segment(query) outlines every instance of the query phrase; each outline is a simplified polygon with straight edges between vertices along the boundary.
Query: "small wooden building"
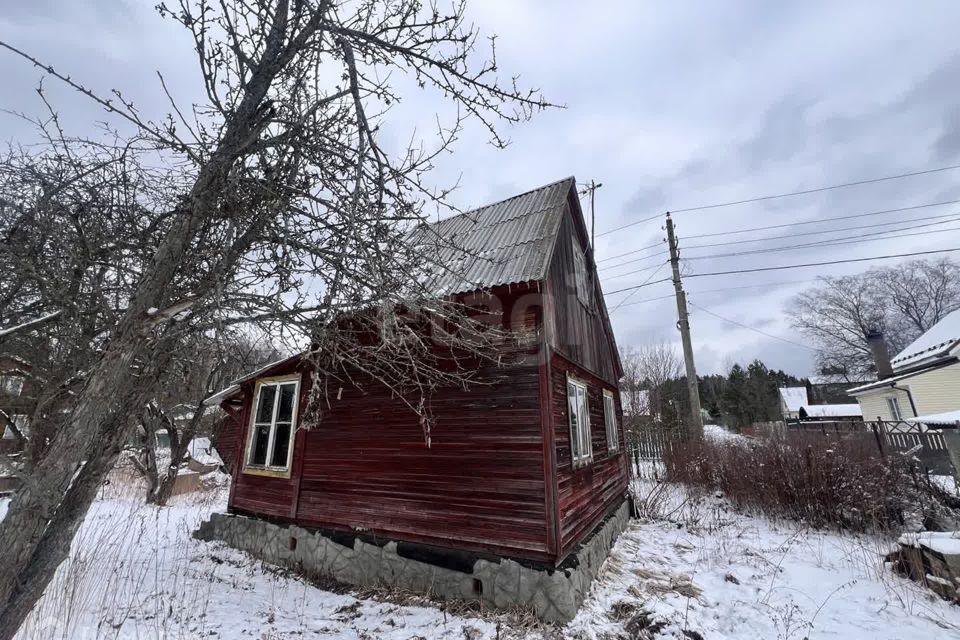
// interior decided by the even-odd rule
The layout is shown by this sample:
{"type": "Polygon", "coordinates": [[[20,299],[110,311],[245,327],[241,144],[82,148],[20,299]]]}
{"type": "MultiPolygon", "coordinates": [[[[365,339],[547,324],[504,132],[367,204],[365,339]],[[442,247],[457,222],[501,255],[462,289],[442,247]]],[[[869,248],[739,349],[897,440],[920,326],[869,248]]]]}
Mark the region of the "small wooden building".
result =
{"type": "Polygon", "coordinates": [[[436,223],[432,228],[477,255],[446,288],[446,295],[483,291],[506,328],[531,330],[536,340],[503,351],[500,366],[488,365],[478,373],[491,384],[441,390],[433,394],[431,442],[427,446],[419,418],[385,388],[372,384],[337,390],[317,427],[299,430],[310,378],[308,366],[301,357],[288,358],[246,377],[214,398],[231,416],[216,442],[232,470],[229,511],[332,533],[399,541],[434,551],[450,550],[518,559],[541,566],[556,566],[626,500],[628,478],[618,385],[623,370],[596,273],[581,206],[571,177],[436,223]]]}

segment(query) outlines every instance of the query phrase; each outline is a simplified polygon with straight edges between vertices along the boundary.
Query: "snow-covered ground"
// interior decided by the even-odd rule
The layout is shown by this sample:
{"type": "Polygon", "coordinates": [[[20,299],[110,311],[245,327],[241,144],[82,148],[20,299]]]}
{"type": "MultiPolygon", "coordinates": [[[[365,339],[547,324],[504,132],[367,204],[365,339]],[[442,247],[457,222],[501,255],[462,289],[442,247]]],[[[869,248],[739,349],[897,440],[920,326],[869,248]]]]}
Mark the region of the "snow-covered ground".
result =
{"type": "MultiPolygon", "coordinates": [[[[562,628],[529,626],[529,619],[506,614],[492,616],[389,594],[334,593],[277,570],[222,545],[196,541],[189,535],[209,512],[224,508],[224,489],[175,498],[171,507],[157,508],[142,504],[140,493],[109,485],[86,518],[70,557],[18,638],[340,638],[380,640],[513,638],[536,639],[692,638],[717,639],[884,638],[939,639],[960,635],[960,607],[953,607],[884,568],[880,559],[890,543],[863,537],[846,537],[732,513],[716,498],[693,500],[677,487],[664,484],[648,503],[648,520],[635,522],[617,543],[576,620],[562,628]]],[[[638,489],[646,497],[655,485],[648,481],[638,489]]]]}
{"type": "MultiPolygon", "coordinates": [[[[566,631],[575,637],[592,638],[616,637],[632,626],[653,627],[658,634],[650,637],[749,639],[853,638],[933,640],[960,636],[960,607],[952,606],[916,584],[899,577],[883,566],[882,555],[893,548],[891,541],[863,536],[846,536],[729,512],[723,502],[714,498],[692,500],[678,488],[667,485],[658,510],[668,518],[635,523],[620,539],[589,599],[566,631]],[[684,635],[685,630],[700,635],[684,635]]],[[[639,490],[644,497],[652,491],[653,483],[644,483],[639,490]]]]}

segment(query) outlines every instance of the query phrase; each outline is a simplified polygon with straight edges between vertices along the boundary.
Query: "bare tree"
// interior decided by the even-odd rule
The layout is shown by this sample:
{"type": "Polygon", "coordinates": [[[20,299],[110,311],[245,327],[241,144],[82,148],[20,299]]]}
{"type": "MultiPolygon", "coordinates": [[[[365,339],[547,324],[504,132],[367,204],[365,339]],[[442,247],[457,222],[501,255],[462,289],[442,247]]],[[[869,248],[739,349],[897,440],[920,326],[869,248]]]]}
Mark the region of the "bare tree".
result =
{"type": "Polygon", "coordinates": [[[267,344],[234,332],[228,336],[202,334],[190,337],[178,344],[171,344],[168,348],[176,354],[162,373],[153,399],[148,401],[139,420],[140,444],[130,457],[132,464],[147,479],[146,503],[164,506],[168,503],[180,472],[191,460],[190,445],[198,435],[210,435],[215,408],[204,405],[205,399],[242,375],[264,364],[277,360],[278,353],[267,344]],[[161,456],[158,450],[159,433],[165,433],[167,445],[161,456]]]}
{"type": "Polygon", "coordinates": [[[936,260],[919,260],[907,262],[897,266],[869,271],[867,275],[875,281],[881,295],[892,308],[889,332],[906,337],[909,341],[923,333],[954,309],[960,308],[960,266],[947,257],[936,260]]]}
{"type": "Polygon", "coordinates": [[[791,300],[787,308],[794,327],[807,335],[818,349],[817,363],[820,370],[844,372],[855,375],[874,371],[873,358],[864,336],[872,329],[882,330],[891,353],[898,352],[954,309],[960,308],[960,267],[948,259],[933,261],[912,261],[891,267],[871,269],[861,274],[836,278],[823,277],[818,286],[804,291],[791,300]]]}
{"type": "MultiPolygon", "coordinates": [[[[10,239],[21,222],[44,214],[61,223],[101,211],[64,198],[64,187],[96,170],[102,157],[118,174],[99,188],[142,215],[147,227],[135,231],[148,254],[119,246],[103,266],[97,257],[77,267],[93,298],[114,295],[109,317],[98,318],[92,357],[54,389],[70,384],[64,417],[0,525],[0,640],[12,637],[66,556],[78,526],[171,359],[168,342],[211,328],[258,322],[269,331],[312,335],[319,390],[326,378],[362,366],[403,395],[413,409],[426,413],[423,396],[436,384],[468,383],[470,358],[481,357],[490,335],[474,330],[461,300],[438,300],[429,275],[444,266],[452,249],[426,231],[412,236],[410,230],[425,221],[427,201],[442,204],[448,192],[430,189],[424,180],[436,155],[448,150],[464,122],[471,118],[487,128],[495,145],[504,145],[498,126],[524,120],[547,104],[536,92],[520,90],[515,80],[499,83],[494,55],[474,65],[477,33],[465,23],[462,2],[445,11],[413,1],[348,3],[330,0],[224,1],[182,0],[175,9],[159,4],[160,14],[179,23],[194,37],[207,103],[184,108],[171,99],[171,114],[153,122],[119,92],[105,98],[6,42],[1,46],[90,98],[137,130],[136,138],[98,145],[60,180],[21,195],[6,189],[0,233],[10,239]],[[386,109],[400,98],[389,82],[395,73],[408,73],[458,106],[456,120],[439,130],[430,148],[417,141],[400,154],[389,154],[376,138],[386,109]],[[426,323],[445,346],[438,354],[410,329],[409,323],[426,323]],[[373,340],[350,337],[345,312],[361,319],[373,340]],[[133,198],[120,198],[129,182],[143,186],[133,198]]],[[[7,290],[24,318],[33,304],[38,315],[66,299],[47,295],[40,275],[34,291],[7,290]]],[[[40,161],[48,162],[81,144],[57,132],[40,161]]],[[[7,173],[20,177],[37,158],[11,158],[7,173]]],[[[131,236],[119,230],[113,237],[121,244],[131,236]]]]}
{"type": "Polygon", "coordinates": [[[642,428],[657,425],[662,425],[665,419],[673,425],[680,409],[678,403],[682,401],[682,393],[678,395],[679,385],[673,384],[681,378],[684,369],[682,359],[675,346],[669,343],[649,343],[634,347],[628,347],[620,351],[624,369],[624,376],[621,380],[621,388],[625,417],[634,428],[642,428]]]}

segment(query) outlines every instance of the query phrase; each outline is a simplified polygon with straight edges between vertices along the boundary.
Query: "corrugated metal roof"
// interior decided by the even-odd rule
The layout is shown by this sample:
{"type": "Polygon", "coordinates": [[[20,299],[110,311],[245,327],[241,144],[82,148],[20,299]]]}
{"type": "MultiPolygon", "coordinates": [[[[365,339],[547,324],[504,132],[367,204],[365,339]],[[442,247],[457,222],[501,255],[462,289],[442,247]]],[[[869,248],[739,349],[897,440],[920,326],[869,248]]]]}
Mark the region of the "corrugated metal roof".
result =
{"type": "Polygon", "coordinates": [[[434,223],[415,232],[414,242],[435,245],[435,257],[424,278],[426,289],[436,295],[446,295],[507,284],[539,280],[545,278],[551,250],[555,240],[570,189],[575,187],[575,178],[570,177],[512,197],[434,223]]]}

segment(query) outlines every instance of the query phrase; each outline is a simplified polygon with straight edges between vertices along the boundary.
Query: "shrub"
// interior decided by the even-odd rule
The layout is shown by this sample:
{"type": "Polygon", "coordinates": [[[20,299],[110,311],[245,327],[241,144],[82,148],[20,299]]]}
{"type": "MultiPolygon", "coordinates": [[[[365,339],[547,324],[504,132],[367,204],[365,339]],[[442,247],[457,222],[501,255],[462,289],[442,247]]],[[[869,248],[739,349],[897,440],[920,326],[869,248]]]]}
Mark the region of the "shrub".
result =
{"type": "Polygon", "coordinates": [[[663,454],[667,479],[707,490],[720,490],[735,507],[774,516],[800,520],[817,527],[836,527],[861,531],[894,532],[906,527],[930,526],[931,520],[940,520],[951,511],[933,489],[916,474],[912,461],[904,456],[879,457],[863,438],[854,437],[826,440],[818,434],[791,434],[790,441],[770,440],[743,442],[690,441],[676,444],[663,454]]]}

